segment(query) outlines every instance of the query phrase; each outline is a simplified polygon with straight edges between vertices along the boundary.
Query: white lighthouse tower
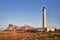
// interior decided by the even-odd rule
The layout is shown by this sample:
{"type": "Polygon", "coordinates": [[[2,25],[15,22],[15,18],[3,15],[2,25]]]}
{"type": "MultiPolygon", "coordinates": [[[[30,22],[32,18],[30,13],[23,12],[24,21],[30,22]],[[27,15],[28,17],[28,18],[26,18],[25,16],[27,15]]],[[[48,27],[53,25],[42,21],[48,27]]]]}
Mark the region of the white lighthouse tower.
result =
{"type": "Polygon", "coordinates": [[[48,27],[46,25],[46,8],[44,6],[42,12],[43,18],[43,22],[42,27],[44,28],[48,27]]]}

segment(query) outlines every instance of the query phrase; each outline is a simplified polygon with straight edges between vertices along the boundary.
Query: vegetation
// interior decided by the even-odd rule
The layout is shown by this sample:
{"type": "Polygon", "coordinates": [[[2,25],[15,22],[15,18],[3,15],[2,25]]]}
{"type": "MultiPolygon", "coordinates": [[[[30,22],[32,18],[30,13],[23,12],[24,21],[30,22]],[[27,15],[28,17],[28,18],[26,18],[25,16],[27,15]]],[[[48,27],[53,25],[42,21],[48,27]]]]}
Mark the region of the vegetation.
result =
{"type": "Polygon", "coordinates": [[[21,33],[13,32],[1,32],[0,35],[0,40],[60,40],[60,34],[59,33],[55,33],[53,36],[52,33],[42,32],[19,32],[21,33]]]}
{"type": "Polygon", "coordinates": [[[25,32],[38,32],[38,30],[28,30],[25,32]]]}

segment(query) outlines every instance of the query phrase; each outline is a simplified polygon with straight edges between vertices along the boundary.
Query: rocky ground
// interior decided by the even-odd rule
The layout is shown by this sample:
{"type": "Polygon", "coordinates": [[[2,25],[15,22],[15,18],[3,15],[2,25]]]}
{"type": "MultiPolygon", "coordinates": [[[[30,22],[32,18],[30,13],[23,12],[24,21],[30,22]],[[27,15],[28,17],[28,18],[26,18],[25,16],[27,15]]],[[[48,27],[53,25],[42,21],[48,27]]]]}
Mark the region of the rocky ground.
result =
{"type": "Polygon", "coordinates": [[[1,32],[0,35],[0,40],[60,40],[60,34],[55,34],[57,33],[53,34],[54,33],[50,34],[52,33],[46,33],[38,32],[32,33],[34,32],[18,32],[20,33],[14,32],[1,32]]]}

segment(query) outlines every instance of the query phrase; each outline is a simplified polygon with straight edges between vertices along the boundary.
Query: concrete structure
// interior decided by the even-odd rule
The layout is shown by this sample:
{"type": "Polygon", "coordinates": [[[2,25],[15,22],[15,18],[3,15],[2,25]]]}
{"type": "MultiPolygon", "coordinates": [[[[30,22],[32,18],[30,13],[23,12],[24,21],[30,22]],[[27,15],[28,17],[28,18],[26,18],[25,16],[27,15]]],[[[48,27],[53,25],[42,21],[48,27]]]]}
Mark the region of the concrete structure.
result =
{"type": "Polygon", "coordinates": [[[43,19],[43,25],[42,23],[43,28],[46,28],[46,8],[44,6],[42,11],[43,19]]]}
{"type": "Polygon", "coordinates": [[[47,28],[47,32],[50,32],[48,31],[54,32],[56,28],[47,28]]]}

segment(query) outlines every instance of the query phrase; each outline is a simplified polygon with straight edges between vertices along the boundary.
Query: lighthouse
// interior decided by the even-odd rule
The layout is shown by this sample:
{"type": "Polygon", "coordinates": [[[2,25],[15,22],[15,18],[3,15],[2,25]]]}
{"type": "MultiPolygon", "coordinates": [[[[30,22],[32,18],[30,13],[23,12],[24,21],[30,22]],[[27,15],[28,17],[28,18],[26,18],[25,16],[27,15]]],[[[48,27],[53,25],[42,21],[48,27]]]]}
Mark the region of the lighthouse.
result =
{"type": "Polygon", "coordinates": [[[47,8],[43,7],[42,13],[43,19],[42,17],[43,22],[42,27],[45,28],[46,28],[46,9],[47,8]]]}

